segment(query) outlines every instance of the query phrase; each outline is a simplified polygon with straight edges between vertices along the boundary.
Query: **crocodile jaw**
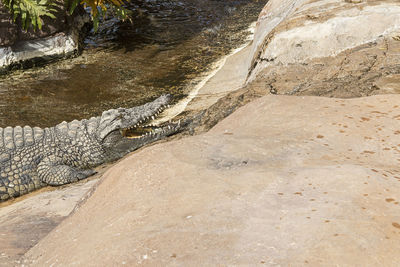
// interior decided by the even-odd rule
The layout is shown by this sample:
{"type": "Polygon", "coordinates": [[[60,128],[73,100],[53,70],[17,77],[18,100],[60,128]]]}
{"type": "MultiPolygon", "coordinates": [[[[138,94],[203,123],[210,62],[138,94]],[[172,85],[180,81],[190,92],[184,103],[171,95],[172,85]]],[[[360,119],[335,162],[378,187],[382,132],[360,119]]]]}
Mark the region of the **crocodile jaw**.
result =
{"type": "MultiPolygon", "coordinates": [[[[179,122],[175,123],[168,123],[164,125],[158,126],[152,126],[150,131],[145,132],[141,132],[134,129],[123,129],[114,131],[105,137],[102,143],[102,146],[107,153],[109,159],[114,160],[122,157],[128,153],[133,151],[145,145],[156,141],[162,139],[179,131],[181,127],[179,122]]],[[[140,126],[142,128],[146,128],[144,127],[140,126]]]]}
{"type": "Polygon", "coordinates": [[[118,158],[148,143],[150,143],[163,138],[177,132],[180,128],[180,123],[151,124],[163,110],[168,106],[169,96],[167,95],[163,95],[154,101],[141,106],[128,109],[115,109],[104,112],[100,120],[98,135],[102,146],[112,158],[118,158]]]}
{"type": "Polygon", "coordinates": [[[170,99],[170,95],[163,95],[158,98],[152,102],[147,103],[141,106],[126,109],[124,108],[113,109],[103,112],[100,121],[99,125],[97,129],[97,137],[100,142],[108,135],[114,131],[119,130],[130,129],[130,128],[148,124],[152,120],[166,108],[170,99]]]}

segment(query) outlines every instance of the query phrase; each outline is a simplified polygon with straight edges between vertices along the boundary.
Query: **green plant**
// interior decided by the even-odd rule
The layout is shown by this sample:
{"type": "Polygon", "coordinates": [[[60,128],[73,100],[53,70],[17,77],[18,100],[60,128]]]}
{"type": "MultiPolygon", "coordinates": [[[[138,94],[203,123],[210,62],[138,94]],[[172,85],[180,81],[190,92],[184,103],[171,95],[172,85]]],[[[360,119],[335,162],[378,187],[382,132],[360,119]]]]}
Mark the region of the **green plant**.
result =
{"type": "Polygon", "coordinates": [[[72,14],[75,8],[80,4],[84,5],[86,7],[90,7],[94,30],[97,31],[99,23],[102,20],[110,13],[114,16],[121,20],[125,20],[129,19],[130,11],[123,7],[123,0],[73,0],[71,4],[70,10],[70,14],[72,14]]]}
{"type": "Polygon", "coordinates": [[[46,0],[1,0],[2,4],[10,11],[14,22],[19,18],[21,18],[22,28],[26,30],[31,26],[35,29],[39,28],[40,30],[42,27],[42,21],[41,16],[47,16],[55,19],[54,13],[57,11],[54,8],[54,4],[46,0]]]}
{"type": "MultiPolygon", "coordinates": [[[[55,6],[57,5],[51,0],[0,0],[5,7],[10,11],[14,22],[20,19],[22,24],[22,28],[26,30],[31,27],[35,30],[37,29],[41,29],[43,24],[42,17],[47,16],[54,19],[56,11],[55,6]]],[[[82,5],[86,7],[90,7],[91,13],[91,17],[93,21],[94,29],[96,32],[100,21],[101,21],[106,17],[106,14],[111,14],[121,20],[129,19],[130,11],[123,7],[123,0],[75,0],[69,1],[67,0],[66,5],[69,9],[69,13],[72,14],[78,5],[82,5]]]]}

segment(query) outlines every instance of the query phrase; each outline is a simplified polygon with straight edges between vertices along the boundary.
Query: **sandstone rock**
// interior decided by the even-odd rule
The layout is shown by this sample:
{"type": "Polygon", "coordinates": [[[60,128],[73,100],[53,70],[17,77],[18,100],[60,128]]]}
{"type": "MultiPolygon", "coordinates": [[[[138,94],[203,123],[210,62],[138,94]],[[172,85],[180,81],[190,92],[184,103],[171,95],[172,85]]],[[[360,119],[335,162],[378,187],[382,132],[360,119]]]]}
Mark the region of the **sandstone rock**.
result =
{"type": "Polygon", "coordinates": [[[252,48],[252,56],[247,64],[250,71],[247,82],[257,79],[256,83],[266,83],[271,93],[284,94],[319,95],[342,97],[352,97],[370,95],[380,93],[398,93],[394,87],[383,84],[386,76],[390,74],[392,85],[394,80],[398,81],[400,59],[398,55],[400,47],[397,37],[400,33],[400,4],[395,1],[306,1],[302,0],[276,1],[272,0],[266,6],[259,19],[252,48]]]}
{"type": "Polygon", "coordinates": [[[400,115],[398,107],[400,95],[388,95],[346,100],[312,97],[268,96],[255,101],[238,110],[206,134],[152,146],[130,156],[109,170],[95,192],[80,209],[67,219],[26,254],[26,263],[36,266],[50,265],[109,266],[126,264],[130,266],[141,264],[148,266],[213,266],[217,265],[252,266],[260,264],[288,266],[327,266],[332,265],[355,266],[396,266],[400,259],[398,252],[400,248],[400,214],[398,193],[400,189],[400,149],[399,144],[400,115]]]}
{"type": "Polygon", "coordinates": [[[32,247],[42,238],[46,235],[65,218],[73,211],[77,204],[84,198],[86,193],[92,189],[98,181],[98,177],[94,177],[89,180],[82,183],[76,183],[68,187],[53,188],[49,187],[31,194],[27,197],[22,197],[13,201],[0,204],[0,257],[1,259],[0,266],[15,266],[18,261],[24,253],[32,247]]]}
{"type": "Polygon", "coordinates": [[[210,127],[244,103],[253,101],[220,123],[208,133],[146,148],[128,157],[108,171],[93,195],[53,231],[26,254],[23,263],[38,266],[55,264],[89,266],[108,265],[188,266],[227,265],[338,266],[397,266],[400,259],[397,252],[400,247],[400,219],[398,193],[400,184],[399,109],[400,95],[386,95],[349,99],[332,99],[305,95],[321,95],[335,97],[350,97],[399,92],[399,1],[271,0],[260,16],[252,45],[228,60],[225,66],[198,91],[199,95],[184,108],[187,112],[200,113],[201,122],[210,127]],[[254,101],[258,97],[272,93],[304,96],[268,96],[254,101]],[[247,81],[246,87],[232,93],[247,81]]]}

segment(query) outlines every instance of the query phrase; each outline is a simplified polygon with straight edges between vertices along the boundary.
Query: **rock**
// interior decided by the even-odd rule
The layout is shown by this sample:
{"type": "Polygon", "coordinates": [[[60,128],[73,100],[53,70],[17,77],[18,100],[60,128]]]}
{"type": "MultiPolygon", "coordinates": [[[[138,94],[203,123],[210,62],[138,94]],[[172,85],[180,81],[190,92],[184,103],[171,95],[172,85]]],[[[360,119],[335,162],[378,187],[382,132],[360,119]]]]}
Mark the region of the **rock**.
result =
{"type": "Polygon", "coordinates": [[[192,91],[191,95],[198,94],[189,104],[185,98],[173,114],[177,114],[184,108],[186,112],[199,113],[239,88],[245,87],[235,97],[229,96],[231,104],[224,100],[222,105],[229,110],[226,115],[232,112],[244,96],[249,101],[262,95],[271,94],[298,95],[311,95],[335,97],[356,97],[387,93],[391,94],[399,92],[400,72],[400,30],[399,3],[391,1],[321,1],[290,0],[280,1],[270,0],[262,11],[255,27],[252,44],[227,59],[223,68],[207,81],[201,89],[192,91]]]}
{"type": "Polygon", "coordinates": [[[306,1],[302,0],[280,1],[271,0],[266,6],[261,14],[257,24],[255,36],[252,48],[252,56],[247,64],[250,71],[247,82],[266,83],[273,94],[319,95],[339,97],[356,97],[381,93],[398,93],[398,88],[392,84],[399,82],[400,68],[400,58],[397,56],[400,50],[400,43],[397,38],[400,33],[400,3],[391,1],[306,1]],[[386,85],[388,74],[391,85],[386,85]]]}
{"type": "Polygon", "coordinates": [[[57,11],[55,15],[57,19],[52,19],[48,17],[43,17],[43,26],[41,30],[36,30],[30,29],[27,31],[22,30],[20,23],[13,23],[8,12],[0,2],[0,73],[16,68],[30,67],[38,64],[74,54],[78,50],[81,39],[85,35],[85,30],[84,26],[89,22],[89,15],[84,11],[82,7],[78,7],[72,16],[69,16],[64,6],[64,1],[57,1],[55,8],[57,11]]]}
{"type": "Polygon", "coordinates": [[[22,197],[12,201],[0,204],[0,255],[1,261],[0,266],[14,266],[16,261],[28,250],[32,247],[42,238],[46,235],[75,209],[76,205],[84,198],[87,193],[95,187],[99,177],[96,176],[87,181],[76,183],[68,187],[53,188],[49,187],[31,194],[27,197],[22,197]]]}
{"type": "Polygon", "coordinates": [[[69,217],[26,254],[25,262],[34,266],[52,265],[111,266],[122,264],[156,266],[256,265],[260,264],[290,266],[307,264],[311,266],[344,265],[371,265],[396,266],[400,259],[398,252],[400,248],[400,214],[398,193],[400,189],[400,151],[399,142],[400,114],[398,108],[399,94],[344,100],[317,97],[267,96],[254,101],[238,110],[207,133],[146,148],[130,156],[109,170],[94,193],[73,215],[69,217]]]}
{"type": "Polygon", "coordinates": [[[397,266],[400,259],[397,252],[400,247],[400,219],[398,193],[400,188],[399,105],[399,72],[399,3],[395,1],[301,0],[271,0],[260,15],[252,45],[227,60],[225,65],[198,90],[194,99],[179,106],[177,114],[183,109],[197,119],[198,126],[190,130],[195,134],[217,125],[207,133],[145,148],[131,155],[110,169],[92,195],[70,216],[25,254],[24,263],[35,266],[50,265],[146,265],[153,266],[176,265],[280,265],[285,266],[370,265],[397,266]],[[352,99],[340,99],[306,96],[311,95],[338,97],[368,96],[381,93],[390,94],[352,99]],[[285,94],[290,96],[269,95],[285,94]]]}

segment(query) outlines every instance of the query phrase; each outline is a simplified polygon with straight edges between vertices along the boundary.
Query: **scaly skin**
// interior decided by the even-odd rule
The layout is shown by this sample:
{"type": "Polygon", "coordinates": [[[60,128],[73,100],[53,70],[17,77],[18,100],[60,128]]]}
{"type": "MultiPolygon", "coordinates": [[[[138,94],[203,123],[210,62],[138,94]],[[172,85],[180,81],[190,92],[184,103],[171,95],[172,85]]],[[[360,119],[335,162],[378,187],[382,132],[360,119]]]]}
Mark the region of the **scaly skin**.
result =
{"type": "Polygon", "coordinates": [[[135,125],[142,125],[160,112],[169,100],[169,96],[164,95],[154,101],[141,106],[128,109],[116,109],[105,111],[101,116],[79,121],[63,122],[54,127],[42,129],[37,127],[33,128],[28,126],[0,128],[0,201],[4,201],[33,191],[48,185],[56,186],[71,183],[86,178],[95,173],[92,168],[106,162],[113,161],[146,144],[177,132],[180,127],[179,124],[170,124],[166,126],[154,127],[152,131],[145,135],[133,139],[122,136],[124,129],[130,128],[135,125]]]}

